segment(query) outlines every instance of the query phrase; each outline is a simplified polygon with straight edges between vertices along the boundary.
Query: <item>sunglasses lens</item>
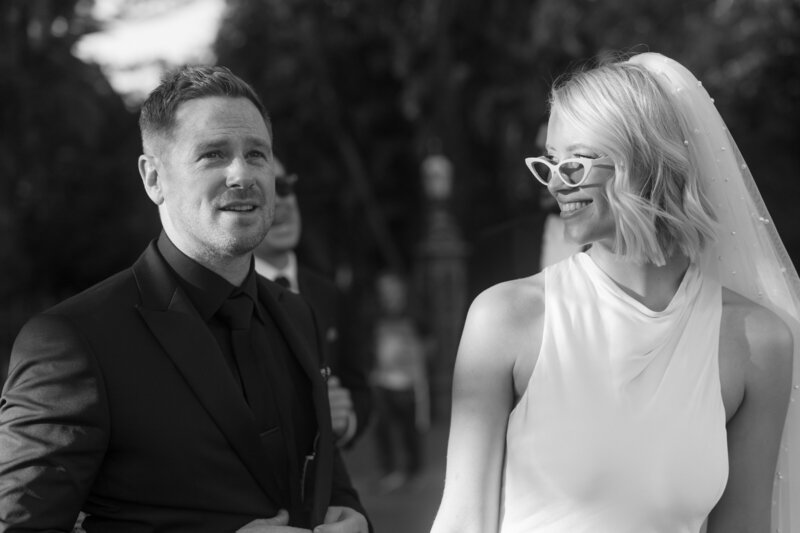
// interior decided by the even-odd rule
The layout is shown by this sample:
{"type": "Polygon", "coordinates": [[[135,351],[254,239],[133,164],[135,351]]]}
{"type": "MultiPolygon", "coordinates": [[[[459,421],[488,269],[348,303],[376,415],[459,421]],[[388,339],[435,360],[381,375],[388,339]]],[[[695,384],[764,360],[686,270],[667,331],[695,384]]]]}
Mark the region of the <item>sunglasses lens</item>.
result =
{"type": "Polygon", "coordinates": [[[531,169],[537,178],[542,182],[546,184],[550,181],[552,172],[550,167],[546,164],[540,161],[533,161],[531,164],[531,169]]]}
{"type": "Polygon", "coordinates": [[[583,180],[585,173],[585,168],[582,162],[576,161],[570,161],[562,163],[558,168],[561,174],[566,182],[575,185],[579,184],[583,180]]]}

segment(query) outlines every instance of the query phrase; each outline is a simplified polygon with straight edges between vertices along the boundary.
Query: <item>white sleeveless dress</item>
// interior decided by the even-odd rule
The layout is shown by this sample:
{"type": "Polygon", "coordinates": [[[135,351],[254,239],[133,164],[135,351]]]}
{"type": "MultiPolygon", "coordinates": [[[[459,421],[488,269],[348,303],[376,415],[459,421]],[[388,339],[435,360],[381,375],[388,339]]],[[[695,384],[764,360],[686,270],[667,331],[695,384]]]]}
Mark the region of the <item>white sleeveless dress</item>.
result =
{"type": "Polygon", "coordinates": [[[545,270],[545,318],[541,351],[525,393],[510,415],[507,432],[501,516],[501,533],[697,533],[724,490],[728,473],[725,413],[721,395],[718,361],[719,333],[722,307],[720,284],[701,276],[696,266],[690,267],[668,308],[655,313],[622,291],[585,253],[580,253],[545,270]]]}

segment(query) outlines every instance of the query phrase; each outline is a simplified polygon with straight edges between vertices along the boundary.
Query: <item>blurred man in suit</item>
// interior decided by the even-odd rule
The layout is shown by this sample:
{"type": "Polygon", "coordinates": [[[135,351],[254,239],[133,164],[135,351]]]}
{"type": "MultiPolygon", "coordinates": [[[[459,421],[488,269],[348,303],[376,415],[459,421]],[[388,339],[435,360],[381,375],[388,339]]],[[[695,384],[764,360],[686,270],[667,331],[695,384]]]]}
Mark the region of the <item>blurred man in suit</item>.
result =
{"type": "Polygon", "coordinates": [[[316,314],[323,337],[324,354],[333,372],[328,381],[328,388],[333,430],[342,446],[352,445],[365,428],[371,411],[371,396],[367,378],[366,363],[359,360],[347,334],[347,324],[341,319],[345,314],[339,289],[331,281],[298,263],[295,250],[300,240],[302,229],[302,219],[294,187],[298,178],[296,174],[287,174],[282,164],[276,159],[276,210],[272,228],[260,245],[255,250],[255,268],[257,273],[282,285],[306,299],[316,314]]]}
{"type": "Polygon", "coordinates": [[[139,169],[147,195],[157,205],[163,229],[133,266],[30,320],[21,330],[12,352],[9,375],[0,402],[0,531],[70,531],[81,508],[88,515],[82,525],[87,532],[288,532],[292,531],[365,532],[369,525],[333,442],[326,385],[323,379],[312,312],[300,297],[255,275],[252,252],[268,232],[274,213],[274,176],[271,127],[262,103],[251,87],[222,67],[186,67],[168,75],[143,104],[140,119],[144,154],[139,159],[139,169]]]}

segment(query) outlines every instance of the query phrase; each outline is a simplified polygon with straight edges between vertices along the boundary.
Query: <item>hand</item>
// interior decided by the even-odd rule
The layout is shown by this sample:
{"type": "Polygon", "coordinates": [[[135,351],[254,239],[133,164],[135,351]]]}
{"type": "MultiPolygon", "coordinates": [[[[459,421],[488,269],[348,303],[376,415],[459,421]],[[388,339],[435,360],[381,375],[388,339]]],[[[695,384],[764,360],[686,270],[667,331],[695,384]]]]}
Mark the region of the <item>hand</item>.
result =
{"type": "Polygon", "coordinates": [[[292,527],[288,526],[289,520],[289,513],[282,508],[275,517],[267,519],[257,519],[247,524],[235,532],[238,533],[310,533],[310,530],[292,527]]]}
{"type": "Polygon", "coordinates": [[[368,533],[368,524],[365,516],[350,508],[332,506],[328,508],[323,524],[314,528],[313,533],[368,533]]]}
{"type": "Polygon", "coordinates": [[[353,412],[353,405],[349,390],[342,386],[339,379],[335,376],[331,376],[328,380],[328,393],[331,412],[332,430],[337,437],[341,437],[347,431],[350,417],[353,412]]]}

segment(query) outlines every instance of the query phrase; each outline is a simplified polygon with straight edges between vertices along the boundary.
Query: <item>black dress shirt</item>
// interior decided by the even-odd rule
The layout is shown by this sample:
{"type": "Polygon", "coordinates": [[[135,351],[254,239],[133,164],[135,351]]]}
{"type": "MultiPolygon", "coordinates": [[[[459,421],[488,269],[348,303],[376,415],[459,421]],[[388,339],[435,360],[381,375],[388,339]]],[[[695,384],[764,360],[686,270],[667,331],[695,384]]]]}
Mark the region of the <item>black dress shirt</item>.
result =
{"type": "MultiPolygon", "coordinates": [[[[178,249],[162,231],[157,244],[159,251],[177,276],[179,283],[214,336],[225,358],[227,365],[236,381],[241,387],[239,375],[232,348],[229,328],[216,314],[221,306],[235,291],[240,290],[248,295],[254,302],[258,302],[256,280],[252,265],[249,273],[241,287],[236,287],[220,276],[196,262],[178,249]]],[[[262,325],[266,322],[260,307],[256,305],[255,314],[262,325]]]]}
{"type": "Polygon", "coordinates": [[[267,450],[270,454],[278,453],[286,456],[286,471],[282,475],[286,498],[282,504],[295,517],[305,512],[298,489],[305,456],[312,453],[317,427],[313,416],[314,408],[308,378],[291,352],[281,332],[259,301],[257,276],[252,260],[248,274],[241,286],[237,287],[181,252],[162,231],[157,244],[158,250],[175,273],[181,286],[217,341],[227,364],[237,384],[241,387],[241,382],[232,346],[229,326],[216,315],[223,302],[237,292],[243,292],[255,302],[254,318],[251,322],[254,348],[262,355],[259,359],[263,382],[270,387],[272,421],[279,425],[284,437],[285,450],[267,450]]]}

